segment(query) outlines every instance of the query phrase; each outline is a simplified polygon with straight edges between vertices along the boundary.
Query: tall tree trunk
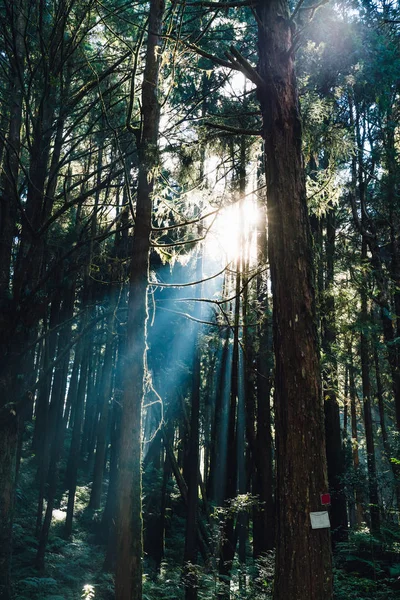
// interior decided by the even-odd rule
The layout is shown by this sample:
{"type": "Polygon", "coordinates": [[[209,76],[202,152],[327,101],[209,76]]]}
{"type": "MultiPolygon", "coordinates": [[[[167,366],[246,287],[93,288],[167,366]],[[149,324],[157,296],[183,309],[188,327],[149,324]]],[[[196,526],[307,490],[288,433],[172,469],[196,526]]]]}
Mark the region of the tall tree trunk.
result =
{"type": "MultiPolygon", "coordinates": [[[[45,378],[41,387],[40,386],[36,406],[36,415],[35,426],[32,445],[37,455],[37,480],[39,484],[39,489],[37,511],[37,516],[35,530],[35,535],[39,537],[42,525],[44,498],[49,465],[50,456],[48,444],[49,433],[48,428],[49,408],[49,404],[53,372],[51,371],[45,378]]],[[[50,331],[45,342],[45,347],[43,359],[43,371],[47,368],[50,361],[54,361],[57,343],[57,332],[51,331],[59,322],[61,302],[61,294],[56,294],[51,305],[49,329],[50,327],[50,331]]]]}
{"type": "Polygon", "coordinates": [[[323,386],[325,421],[326,447],[329,486],[332,496],[332,505],[330,510],[333,543],[340,542],[347,539],[347,518],[346,499],[342,481],[345,467],[340,424],[340,414],[337,396],[338,379],[337,374],[337,360],[335,354],[336,337],[335,304],[333,293],[334,281],[334,267],[335,239],[336,231],[334,210],[330,209],[327,214],[326,221],[326,241],[325,245],[326,263],[326,276],[322,320],[322,347],[326,357],[326,362],[323,374],[323,386]]]}
{"type": "Polygon", "coordinates": [[[396,462],[391,460],[393,456],[391,446],[386,428],[384,398],[384,390],[382,382],[381,375],[379,356],[377,348],[375,344],[374,349],[375,377],[376,379],[376,394],[378,402],[378,406],[380,419],[381,431],[382,440],[385,454],[391,468],[393,475],[397,501],[398,511],[400,507],[400,471],[399,466],[396,462]]]}
{"type": "MultiPolygon", "coordinates": [[[[32,443],[32,449],[34,453],[38,455],[38,466],[40,470],[43,458],[43,454],[45,446],[45,440],[47,429],[47,417],[53,372],[52,369],[45,378],[41,386],[39,387],[35,410],[35,422],[32,443]]],[[[42,362],[41,368],[44,373],[49,365],[54,361],[57,342],[57,331],[53,331],[59,323],[59,316],[61,304],[61,294],[59,290],[55,295],[51,303],[50,313],[47,336],[44,343],[44,351],[42,357],[42,362]]]]}
{"type": "Polygon", "coordinates": [[[142,89],[142,126],[138,143],[139,167],[135,224],[130,272],[130,289],[128,305],[128,332],[120,443],[119,466],[117,537],[116,600],[142,600],[142,555],[143,551],[142,536],[141,435],[143,387],[145,371],[146,332],[147,322],[147,288],[149,272],[149,261],[152,203],[152,197],[154,186],[154,170],[158,162],[157,153],[160,106],[158,99],[158,82],[161,56],[160,51],[164,0],[151,0],[150,5],[146,58],[142,89]]]}
{"type": "Polygon", "coordinates": [[[12,544],[12,528],[14,505],[14,489],[16,465],[16,456],[17,434],[18,425],[16,412],[13,404],[5,404],[0,411],[0,454],[1,458],[0,465],[0,600],[11,600],[12,596],[11,591],[10,572],[12,544]]]}
{"type": "Polygon", "coordinates": [[[313,280],[311,244],[301,146],[302,134],[293,57],[293,37],[287,2],[283,0],[258,0],[259,74],[263,81],[257,91],[263,117],[263,135],[265,146],[269,235],[268,240],[274,315],[274,343],[276,363],[275,380],[275,411],[277,486],[276,496],[277,508],[276,562],[274,590],[274,599],[318,600],[332,598],[332,567],[329,529],[311,529],[310,512],[321,510],[320,494],[327,489],[327,478],[323,413],[313,280]]]}
{"type": "MultiPolygon", "coordinates": [[[[19,200],[18,179],[20,164],[22,115],[23,103],[23,77],[25,57],[25,49],[24,36],[26,16],[25,0],[16,0],[8,3],[7,11],[10,21],[11,34],[9,60],[10,68],[8,93],[10,101],[9,118],[9,129],[5,149],[3,171],[1,179],[0,204],[0,301],[3,302],[9,295],[10,272],[13,242],[14,243],[18,202],[19,200]]],[[[7,314],[0,310],[0,319],[7,314]]]]}
{"type": "MultiPolygon", "coordinates": [[[[353,468],[356,475],[356,480],[359,478],[359,459],[357,421],[356,393],[355,380],[355,371],[352,350],[352,343],[350,342],[348,351],[350,356],[349,373],[349,389],[350,399],[351,421],[351,432],[353,468]]],[[[363,519],[362,494],[358,482],[356,481],[354,493],[354,502],[350,503],[350,523],[352,527],[361,527],[363,519]]]]}
{"type": "Polygon", "coordinates": [[[237,410],[239,386],[239,330],[240,308],[240,288],[241,282],[240,257],[236,261],[234,314],[233,325],[234,329],[233,336],[233,341],[230,390],[228,416],[224,417],[228,419],[227,440],[227,459],[226,476],[224,496],[225,508],[228,508],[224,524],[222,529],[221,552],[219,563],[219,571],[221,583],[218,598],[230,600],[230,578],[236,547],[236,540],[234,528],[234,514],[229,508],[229,503],[237,496],[237,472],[238,468],[237,453],[237,410]]]}
{"type": "MultiPolygon", "coordinates": [[[[45,555],[57,490],[59,462],[62,452],[64,437],[64,404],[67,382],[70,351],[65,352],[70,340],[71,330],[71,324],[69,323],[62,328],[59,334],[57,354],[61,359],[55,370],[48,419],[48,434],[46,438],[46,453],[50,455],[49,461],[47,506],[43,523],[40,532],[38,548],[35,561],[36,567],[42,572],[44,568],[45,555]]],[[[65,295],[61,315],[61,322],[68,322],[73,313],[75,286],[74,281],[65,295]]],[[[38,522],[41,516],[38,510],[38,522]]]]}
{"type": "Polygon", "coordinates": [[[229,409],[229,385],[230,345],[230,329],[227,325],[225,331],[221,332],[222,341],[221,339],[222,346],[220,362],[217,371],[216,395],[212,429],[213,436],[211,441],[210,462],[208,493],[208,498],[213,501],[219,506],[223,503],[224,485],[226,473],[227,447],[227,423],[226,419],[229,409]]]}
{"type": "MultiPolygon", "coordinates": [[[[369,498],[371,525],[371,532],[378,535],[380,528],[380,520],[379,501],[377,479],[374,437],[371,406],[372,396],[370,377],[370,371],[371,367],[369,355],[369,351],[370,345],[367,332],[369,320],[367,293],[365,287],[366,281],[361,291],[361,310],[362,330],[360,336],[360,352],[362,380],[364,419],[366,441],[367,459],[369,498]]],[[[367,245],[364,239],[362,241],[362,258],[365,262],[367,258],[367,245]]]]}
{"type": "Polygon", "coordinates": [[[104,463],[106,455],[107,432],[109,416],[109,405],[111,397],[112,387],[112,371],[114,352],[114,335],[113,330],[114,328],[115,304],[113,299],[109,308],[112,312],[108,321],[107,332],[106,345],[103,366],[100,412],[97,435],[97,440],[95,460],[93,474],[93,480],[89,505],[89,509],[96,510],[100,508],[104,467],[104,463]]]}
{"type": "MultiPolygon", "coordinates": [[[[195,348],[192,365],[192,381],[190,427],[188,450],[188,460],[190,467],[187,480],[188,492],[184,558],[185,580],[185,600],[197,600],[198,581],[194,567],[197,561],[197,526],[198,504],[199,470],[199,445],[200,441],[199,434],[201,373],[201,350],[200,346],[201,340],[199,325],[195,323],[195,348]]],[[[200,246],[196,269],[196,280],[200,281],[202,277],[202,250],[200,246]]],[[[195,312],[196,318],[201,319],[200,303],[196,303],[195,312]]],[[[197,297],[201,298],[201,283],[197,287],[197,297]]]]}
{"type": "Polygon", "coordinates": [[[64,531],[65,538],[68,538],[72,532],[73,519],[78,472],[80,450],[82,423],[83,423],[84,405],[87,386],[89,361],[89,356],[91,349],[91,344],[84,338],[82,344],[84,345],[83,349],[79,380],[76,397],[76,402],[74,414],[74,421],[68,461],[66,478],[68,490],[67,512],[64,531]]]}
{"type": "Polygon", "coordinates": [[[116,559],[116,530],[115,523],[117,492],[118,470],[118,443],[120,427],[120,417],[121,413],[120,402],[120,396],[115,392],[112,414],[111,432],[110,439],[111,444],[110,457],[109,483],[107,497],[101,523],[101,531],[103,531],[107,541],[107,548],[103,568],[106,571],[114,571],[116,559]]]}
{"type": "MultiPolygon", "coordinates": [[[[260,273],[257,279],[257,298],[258,302],[257,329],[259,344],[256,360],[257,372],[257,426],[255,459],[256,467],[254,486],[254,493],[258,495],[261,505],[254,510],[253,525],[253,554],[255,558],[270,550],[274,547],[275,514],[273,492],[273,473],[272,456],[273,444],[271,426],[271,407],[270,403],[271,387],[271,373],[273,365],[271,334],[271,316],[268,301],[268,295],[267,284],[260,273]]],[[[259,263],[266,264],[267,260],[267,240],[265,207],[261,207],[261,212],[263,216],[259,233],[258,246],[259,263]]]]}
{"type": "Polygon", "coordinates": [[[11,599],[10,572],[12,548],[12,530],[17,458],[18,426],[18,418],[16,410],[12,403],[17,399],[13,397],[14,381],[5,357],[10,344],[9,327],[14,307],[10,301],[10,283],[12,251],[15,235],[18,200],[18,181],[21,146],[21,134],[23,99],[23,78],[25,51],[24,39],[25,21],[25,0],[18,0],[12,3],[7,1],[7,12],[11,17],[10,21],[11,32],[9,60],[10,67],[9,78],[9,126],[0,185],[0,599],[5,600],[11,599]]]}

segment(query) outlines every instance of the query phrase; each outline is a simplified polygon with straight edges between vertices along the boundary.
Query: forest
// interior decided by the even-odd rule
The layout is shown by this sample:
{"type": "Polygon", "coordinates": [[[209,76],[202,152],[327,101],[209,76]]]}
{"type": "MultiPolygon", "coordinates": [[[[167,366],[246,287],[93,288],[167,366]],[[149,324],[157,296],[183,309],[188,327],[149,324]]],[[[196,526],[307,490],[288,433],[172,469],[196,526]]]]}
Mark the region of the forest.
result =
{"type": "Polygon", "coordinates": [[[400,2],[389,0],[0,0],[0,600],[396,600],[400,591],[400,2]]]}

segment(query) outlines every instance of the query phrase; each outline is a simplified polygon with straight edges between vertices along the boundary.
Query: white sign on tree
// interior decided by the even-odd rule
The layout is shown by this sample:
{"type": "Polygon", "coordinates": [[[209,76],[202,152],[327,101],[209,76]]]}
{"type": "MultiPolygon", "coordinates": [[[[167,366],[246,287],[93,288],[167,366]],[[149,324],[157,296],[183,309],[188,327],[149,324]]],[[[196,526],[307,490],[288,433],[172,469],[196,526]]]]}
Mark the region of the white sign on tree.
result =
{"type": "Polygon", "coordinates": [[[311,525],[312,529],[330,528],[330,524],[329,515],[327,511],[320,511],[316,512],[310,512],[311,525]]]}

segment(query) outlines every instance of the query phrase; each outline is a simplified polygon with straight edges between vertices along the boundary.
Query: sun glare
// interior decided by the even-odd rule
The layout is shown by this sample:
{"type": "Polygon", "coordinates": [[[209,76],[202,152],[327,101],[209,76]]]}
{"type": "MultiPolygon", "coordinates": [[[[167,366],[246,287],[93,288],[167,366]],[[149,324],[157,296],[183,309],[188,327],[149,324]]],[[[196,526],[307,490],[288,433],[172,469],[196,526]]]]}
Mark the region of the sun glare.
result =
{"type": "Polygon", "coordinates": [[[258,212],[256,203],[252,198],[248,198],[224,208],[220,212],[208,232],[206,245],[207,251],[213,259],[221,258],[225,262],[235,262],[240,258],[246,256],[253,262],[256,257],[256,238],[255,233],[258,220],[258,212]]]}

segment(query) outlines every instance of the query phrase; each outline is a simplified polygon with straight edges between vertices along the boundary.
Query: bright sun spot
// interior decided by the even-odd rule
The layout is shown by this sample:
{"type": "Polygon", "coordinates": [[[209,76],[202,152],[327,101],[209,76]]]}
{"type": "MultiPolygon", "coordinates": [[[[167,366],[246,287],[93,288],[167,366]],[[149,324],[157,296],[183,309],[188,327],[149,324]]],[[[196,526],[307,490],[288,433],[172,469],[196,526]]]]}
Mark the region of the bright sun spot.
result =
{"type": "Polygon", "coordinates": [[[235,262],[241,257],[245,256],[250,258],[251,263],[256,256],[256,238],[255,234],[258,221],[258,213],[257,206],[254,200],[249,198],[226,207],[221,210],[212,225],[207,236],[206,247],[208,252],[213,258],[217,258],[221,257],[225,262],[235,262]]]}

